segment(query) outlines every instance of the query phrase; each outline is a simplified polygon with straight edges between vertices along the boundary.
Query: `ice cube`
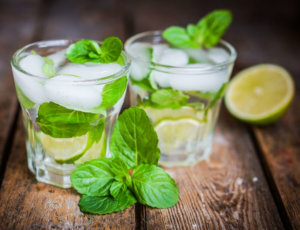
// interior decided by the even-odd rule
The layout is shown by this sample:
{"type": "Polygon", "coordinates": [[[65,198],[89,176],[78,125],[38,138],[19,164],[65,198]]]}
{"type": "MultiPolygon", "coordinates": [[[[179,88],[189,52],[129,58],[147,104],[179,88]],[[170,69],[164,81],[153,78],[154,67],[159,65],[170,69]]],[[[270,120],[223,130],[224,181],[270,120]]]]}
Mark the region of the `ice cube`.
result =
{"type": "MultiPolygon", "coordinates": [[[[223,83],[227,82],[228,79],[230,74],[228,70],[227,69],[214,72],[207,72],[203,71],[202,73],[199,73],[199,69],[186,69],[187,73],[185,74],[174,74],[170,79],[170,84],[172,88],[177,90],[196,91],[211,91],[215,92],[216,91],[221,87],[223,83]]],[[[196,66],[203,67],[208,67],[212,65],[206,64],[194,64],[192,65],[187,65],[189,66],[198,67],[196,66]]]]}
{"type": "Polygon", "coordinates": [[[112,75],[118,72],[122,69],[121,65],[114,63],[105,64],[97,63],[88,63],[82,64],[72,63],[68,63],[67,65],[58,70],[57,74],[62,75],[66,75],[68,74],[78,76],[82,78],[87,80],[96,79],[112,75]]]}
{"type": "Polygon", "coordinates": [[[52,60],[53,60],[54,64],[54,67],[57,68],[65,62],[66,58],[65,53],[65,49],[62,50],[47,56],[49,58],[52,60]]]}
{"type": "Polygon", "coordinates": [[[186,48],[182,50],[189,56],[189,58],[197,62],[202,63],[209,63],[213,64],[209,57],[208,56],[206,50],[202,49],[186,48]]]}
{"type": "Polygon", "coordinates": [[[41,104],[48,101],[45,94],[43,85],[44,81],[25,74],[14,68],[13,67],[13,72],[15,83],[28,98],[35,103],[40,104],[41,104]]]}
{"type": "Polygon", "coordinates": [[[189,59],[187,54],[183,51],[178,49],[170,48],[166,49],[165,49],[161,52],[161,56],[157,58],[159,59],[156,61],[160,64],[164,65],[177,66],[183,66],[187,64],[188,64],[189,59]]]}
{"type": "Polygon", "coordinates": [[[212,47],[214,48],[210,48],[207,52],[207,54],[208,58],[212,60],[216,63],[220,63],[226,61],[229,57],[229,55],[227,51],[222,48],[218,47],[212,47]]]}
{"type": "Polygon", "coordinates": [[[137,81],[139,81],[147,77],[148,74],[150,70],[149,67],[149,63],[141,61],[132,61],[130,68],[130,74],[133,79],[137,81]]]}
{"type": "Polygon", "coordinates": [[[130,47],[127,51],[131,57],[136,60],[141,60],[145,62],[149,62],[151,58],[151,49],[148,44],[142,43],[135,43],[130,46],[130,47]]]}
{"type": "MultiPolygon", "coordinates": [[[[47,99],[44,92],[44,86],[43,88],[44,81],[43,79],[39,79],[35,77],[25,74],[20,71],[13,68],[13,72],[16,85],[20,88],[23,93],[32,101],[38,104],[40,104],[47,101],[47,99]]],[[[40,56],[36,54],[29,54],[29,55],[25,57],[21,60],[19,64],[22,69],[31,74],[45,79],[45,81],[47,77],[43,74],[42,67],[44,63],[44,59],[40,56]]]]}
{"type": "Polygon", "coordinates": [[[163,88],[168,87],[170,87],[170,77],[171,79],[173,75],[168,73],[157,71],[153,70],[150,75],[150,79],[151,77],[159,86],[163,88]]]}
{"type": "Polygon", "coordinates": [[[33,75],[42,77],[46,77],[43,72],[42,69],[42,67],[45,61],[44,60],[42,57],[36,54],[29,54],[29,55],[23,58],[20,62],[20,67],[27,72],[33,75]]]}
{"type": "Polygon", "coordinates": [[[104,85],[89,85],[81,83],[73,83],[74,80],[78,79],[78,77],[63,75],[59,75],[47,80],[45,87],[45,92],[48,99],[53,102],[70,109],[80,110],[88,113],[91,109],[100,105],[102,101],[101,93],[103,89],[104,85]]]}
{"type": "Polygon", "coordinates": [[[154,62],[158,62],[164,50],[168,48],[168,45],[164,44],[155,44],[153,45],[152,46],[152,61],[154,62]]]}

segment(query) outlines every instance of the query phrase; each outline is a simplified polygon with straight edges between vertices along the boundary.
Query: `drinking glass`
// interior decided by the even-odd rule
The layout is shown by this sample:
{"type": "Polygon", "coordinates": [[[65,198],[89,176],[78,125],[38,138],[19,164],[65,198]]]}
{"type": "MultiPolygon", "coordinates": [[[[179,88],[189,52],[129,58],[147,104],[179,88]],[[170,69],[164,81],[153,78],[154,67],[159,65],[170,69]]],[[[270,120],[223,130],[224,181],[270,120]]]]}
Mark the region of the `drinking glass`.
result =
{"type": "Polygon", "coordinates": [[[215,46],[211,48],[196,49],[188,48],[174,48],[163,38],[161,31],[150,31],[135,35],[127,40],[125,44],[125,50],[129,55],[132,61],[129,73],[130,85],[130,99],[131,105],[136,105],[144,108],[151,120],[158,135],[161,154],[160,165],[167,166],[190,166],[195,164],[200,161],[208,158],[211,152],[214,128],[216,123],[222,99],[237,55],[235,49],[228,43],[222,40],[215,46]]]}
{"type": "Polygon", "coordinates": [[[32,43],[18,50],[13,56],[11,62],[17,95],[21,106],[26,136],[26,146],[29,171],[35,174],[38,181],[66,188],[71,187],[70,176],[73,170],[80,164],[88,160],[100,157],[105,157],[108,152],[110,138],[113,126],[117,118],[124,101],[127,87],[128,69],[130,64],[126,54],[122,52],[122,64],[113,63],[107,64],[92,63],[78,64],[69,62],[65,55],[65,49],[77,40],[52,40],[32,43]],[[47,77],[43,71],[48,68],[47,63],[53,64],[56,69],[54,76],[47,77]]]}

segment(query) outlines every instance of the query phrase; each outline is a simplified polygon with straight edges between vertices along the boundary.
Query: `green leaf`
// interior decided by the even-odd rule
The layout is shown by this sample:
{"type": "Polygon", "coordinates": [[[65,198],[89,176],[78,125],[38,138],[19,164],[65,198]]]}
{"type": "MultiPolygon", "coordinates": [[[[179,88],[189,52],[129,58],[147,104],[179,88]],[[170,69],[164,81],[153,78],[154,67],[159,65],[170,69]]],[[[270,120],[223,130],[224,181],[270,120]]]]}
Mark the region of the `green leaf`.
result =
{"type": "Polygon", "coordinates": [[[100,54],[101,53],[100,48],[97,42],[92,40],[81,40],[72,44],[67,48],[66,52],[66,56],[69,60],[70,62],[77,63],[95,62],[99,62],[100,54]]]}
{"type": "Polygon", "coordinates": [[[125,191],[127,189],[126,184],[122,183],[124,182],[114,181],[111,186],[110,189],[110,195],[114,197],[115,198],[121,193],[125,191]]]}
{"type": "Polygon", "coordinates": [[[181,91],[174,90],[170,88],[171,89],[164,89],[158,90],[150,95],[150,100],[153,106],[153,107],[160,108],[171,108],[176,109],[181,107],[187,104],[189,96],[186,95],[180,92],[181,91]]]}
{"type": "Polygon", "coordinates": [[[156,133],[145,111],[137,107],[131,107],[123,112],[119,117],[115,125],[112,136],[110,145],[110,149],[112,156],[120,158],[126,165],[128,169],[133,168],[140,164],[146,163],[151,164],[157,164],[160,157],[160,151],[157,146],[158,144],[158,138],[156,133]]]}
{"type": "Polygon", "coordinates": [[[19,101],[23,108],[28,109],[30,109],[34,107],[35,105],[35,103],[30,100],[22,91],[16,84],[15,87],[16,85],[16,90],[19,101]]]}
{"type": "Polygon", "coordinates": [[[90,161],[84,163],[78,166],[72,173],[71,178],[72,185],[80,194],[84,194],[92,196],[104,196],[109,194],[109,190],[114,180],[115,175],[111,169],[111,165],[112,159],[110,158],[101,158],[97,159],[94,159],[90,161]]]}
{"type": "Polygon", "coordinates": [[[85,195],[80,199],[79,204],[80,210],[83,212],[91,213],[96,214],[106,214],[124,210],[125,209],[136,203],[136,199],[135,198],[129,190],[126,190],[118,195],[115,199],[111,196],[87,196],[85,195]]]}
{"type": "Polygon", "coordinates": [[[99,119],[99,115],[98,114],[82,112],[81,111],[71,110],[57,104],[51,102],[49,103],[44,103],[39,107],[38,116],[36,121],[39,125],[41,130],[45,133],[53,137],[62,138],[67,138],[76,136],[80,136],[84,134],[90,130],[91,124],[99,119]]]}
{"type": "Polygon", "coordinates": [[[187,48],[185,47],[196,48],[200,48],[204,46],[209,48],[217,44],[229,26],[232,20],[232,15],[230,11],[226,10],[215,10],[200,20],[197,25],[189,24],[186,29],[181,27],[172,26],[168,28],[163,32],[162,36],[173,45],[178,47],[187,48]]]}
{"type": "Polygon", "coordinates": [[[133,191],[139,203],[158,208],[167,208],[171,207],[177,203],[179,199],[179,193],[178,188],[174,180],[170,176],[170,175],[160,168],[154,165],[144,164],[146,165],[140,165],[135,169],[134,169],[132,177],[133,191]]]}
{"type": "Polygon", "coordinates": [[[188,33],[184,28],[175,26],[172,26],[168,28],[162,33],[163,38],[165,39],[173,45],[180,47],[193,47],[193,44],[188,33]]]}
{"type": "Polygon", "coordinates": [[[44,61],[44,64],[42,66],[42,70],[45,75],[45,76],[50,77],[51,77],[55,76],[56,70],[54,66],[54,64],[53,60],[47,57],[43,57],[44,61]]]}
{"type": "Polygon", "coordinates": [[[121,98],[124,94],[126,90],[127,86],[127,76],[123,76],[116,80],[115,80],[112,82],[105,85],[101,95],[102,97],[102,101],[101,105],[93,109],[93,112],[98,113],[103,113],[103,111],[105,111],[109,108],[116,104],[121,98]]]}
{"type": "Polygon", "coordinates": [[[131,76],[130,78],[130,82],[132,85],[136,85],[141,88],[150,92],[155,92],[156,90],[152,85],[150,81],[149,75],[146,76],[148,77],[141,79],[143,80],[138,81],[134,80],[131,76]]]}
{"type": "Polygon", "coordinates": [[[114,36],[106,38],[104,41],[103,40],[100,50],[101,48],[100,62],[103,63],[109,63],[117,61],[121,54],[123,47],[122,41],[117,37],[112,37],[114,36]]]}
{"type": "Polygon", "coordinates": [[[226,10],[215,10],[207,15],[198,22],[197,27],[199,31],[198,36],[194,39],[201,45],[203,45],[207,47],[211,47],[217,44],[231,23],[232,21],[232,15],[230,11],[226,10]]]}

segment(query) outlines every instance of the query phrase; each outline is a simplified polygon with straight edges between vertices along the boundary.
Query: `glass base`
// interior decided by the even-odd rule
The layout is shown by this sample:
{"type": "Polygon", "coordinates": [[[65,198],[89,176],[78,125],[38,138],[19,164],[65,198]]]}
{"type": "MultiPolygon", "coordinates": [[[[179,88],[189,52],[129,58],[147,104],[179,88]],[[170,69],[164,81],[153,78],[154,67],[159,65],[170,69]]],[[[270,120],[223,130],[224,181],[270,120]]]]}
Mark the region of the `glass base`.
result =
{"type": "Polygon", "coordinates": [[[197,150],[196,150],[192,152],[183,153],[184,151],[177,150],[178,154],[177,155],[175,150],[171,153],[166,154],[163,150],[161,153],[161,157],[159,163],[160,166],[167,167],[189,166],[193,166],[202,161],[207,159],[210,155],[212,148],[212,143],[213,135],[211,135],[204,141],[206,142],[200,142],[198,146],[197,150]]]}
{"type": "MultiPolygon", "coordinates": [[[[73,171],[76,167],[75,165],[66,165],[68,164],[60,165],[54,163],[52,159],[42,158],[36,155],[35,154],[32,149],[30,144],[29,141],[26,141],[27,159],[28,166],[29,170],[33,173],[38,181],[56,186],[63,188],[71,188],[72,186],[70,179],[70,177],[73,171]]],[[[42,156],[42,154],[39,155],[42,156]]],[[[35,151],[38,152],[40,151],[35,151]]]]}

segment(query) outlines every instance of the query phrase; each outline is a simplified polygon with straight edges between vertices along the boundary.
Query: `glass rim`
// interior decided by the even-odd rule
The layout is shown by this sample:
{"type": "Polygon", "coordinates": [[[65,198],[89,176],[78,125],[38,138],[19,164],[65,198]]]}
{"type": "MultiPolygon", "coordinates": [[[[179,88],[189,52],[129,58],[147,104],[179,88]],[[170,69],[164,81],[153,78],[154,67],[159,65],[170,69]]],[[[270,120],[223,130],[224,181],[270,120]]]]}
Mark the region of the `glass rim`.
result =
{"type": "MultiPolygon", "coordinates": [[[[150,68],[164,72],[174,72],[180,72],[182,73],[186,71],[184,70],[192,70],[193,72],[189,74],[196,74],[200,72],[214,72],[218,71],[231,64],[235,61],[237,57],[237,53],[235,49],[231,44],[226,41],[222,39],[221,39],[218,44],[220,44],[227,48],[230,51],[229,56],[225,61],[215,64],[211,66],[201,66],[203,67],[195,66],[178,66],[166,65],[155,62],[152,61],[148,62],[142,60],[138,60],[151,65],[150,66],[150,68]]],[[[126,40],[124,44],[124,48],[125,52],[127,52],[131,59],[135,58],[130,54],[129,49],[130,45],[134,43],[137,40],[144,37],[149,36],[161,36],[163,31],[161,30],[155,30],[151,31],[147,31],[139,33],[133,36],[126,40]]]]}
{"type": "MultiPolygon", "coordinates": [[[[38,80],[46,81],[52,79],[47,77],[41,76],[36,75],[26,71],[20,66],[18,60],[17,60],[24,51],[29,48],[36,45],[40,45],[40,47],[55,46],[59,47],[60,44],[60,46],[70,44],[77,41],[81,40],[83,39],[55,39],[51,40],[43,40],[34,42],[26,45],[16,51],[13,55],[10,62],[12,66],[22,73],[28,76],[38,80]]],[[[129,68],[130,64],[130,60],[129,55],[127,55],[122,49],[121,55],[125,60],[125,65],[117,72],[113,74],[98,78],[93,79],[65,80],[61,80],[61,82],[78,83],[97,83],[97,84],[101,83],[105,84],[122,77],[123,76],[122,74],[126,72],[129,68]]],[[[68,74],[63,74],[59,75],[59,74],[55,76],[64,76],[68,74]]],[[[94,40],[99,44],[101,44],[101,42],[97,40],[94,40]]]]}

